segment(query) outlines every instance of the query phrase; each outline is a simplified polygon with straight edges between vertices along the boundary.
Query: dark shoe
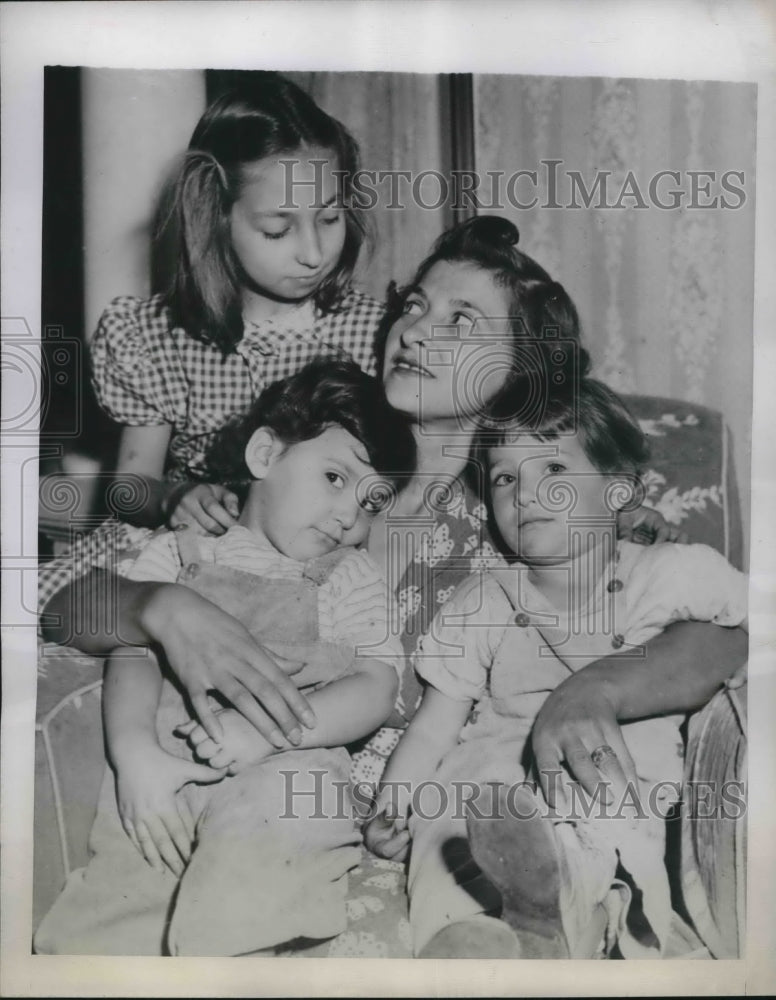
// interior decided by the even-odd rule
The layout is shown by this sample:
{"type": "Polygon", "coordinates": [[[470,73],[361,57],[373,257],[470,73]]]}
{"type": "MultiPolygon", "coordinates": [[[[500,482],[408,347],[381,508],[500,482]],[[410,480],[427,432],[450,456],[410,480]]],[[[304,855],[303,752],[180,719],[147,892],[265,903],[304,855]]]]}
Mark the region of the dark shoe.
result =
{"type": "Polygon", "coordinates": [[[473,918],[448,925],[438,932],[418,954],[417,958],[456,959],[502,959],[522,957],[519,941],[514,932],[503,921],[482,914],[473,918]]]}
{"type": "Polygon", "coordinates": [[[507,807],[505,789],[500,788],[498,818],[488,818],[469,813],[467,823],[471,852],[478,865],[500,892],[503,900],[502,920],[514,930],[518,937],[523,958],[569,958],[569,950],[563,930],[560,905],[560,871],[552,824],[536,813],[537,800],[527,789],[519,788],[507,807]]]}

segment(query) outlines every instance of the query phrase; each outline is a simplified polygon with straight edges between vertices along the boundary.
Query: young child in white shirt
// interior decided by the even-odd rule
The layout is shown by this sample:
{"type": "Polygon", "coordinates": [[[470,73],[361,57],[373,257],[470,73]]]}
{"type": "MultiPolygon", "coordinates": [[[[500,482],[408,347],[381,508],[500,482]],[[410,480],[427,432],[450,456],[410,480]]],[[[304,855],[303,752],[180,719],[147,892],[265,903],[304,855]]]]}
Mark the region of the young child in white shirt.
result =
{"type": "Polygon", "coordinates": [[[366,542],[378,494],[384,499],[397,474],[412,467],[415,443],[403,418],[388,406],[379,384],[352,362],[318,361],[264,391],[246,418],[223,432],[211,459],[219,480],[250,477],[238,523],[221,536],[205,536],[191,528],[160,534],[146,548],[130,572],[133,579],[183,583],[231,613],[266,647],[305,693],[315,720],[289,744],[281,735],[274,747],[233,707],[217,714],[223,735],[218,745],[196,726],[178,688],[151,656],[128,658],[126,650],[114,652],[107,665],[104,692],[106,740],[116,783],[107,773],[90,842],[92,857],[86,868],[73,873],[35,935],[38,953],[229,955],[263,951],[299,938],[328,938],[345,929],[346,872],[359,862],[360,848],[348,792],[349,754],[341,747],[376,730],[392,711],[402,655],[400,646],[388,636],[387,590],[376,564],[358,547],[366,542]]]}
{"type": "Polygon", "coordinates": [[[638,470],[648,455],[642,432],[616,395],[599,382],[584,378],[568,396],[551,399],[537,420],[508,414],[482,434],[480,452],[487,474],[491,515],[513,563],[469,577],[444,604],[414,663],[426,686],[422,705],[389,761],[365,840],[382,857],[403,859],[411,842],[408,886],[415,953],[422,957],[591,957],[604,941],[607,954],[616,943],[623,957],[662,956],[673,916],[665,862],[665,818],[680,789],[683,750],[678,715],[640,719],[636,705],[622,723],[622,739],[585,749],[600,776],[599,799],[587,803],[565,774],[539,776],[556,784],[558,811],[551,810],[531,777],[531,729],[545,698],[572,673],[615,650],[639,655],[640,647],[674,621],[691,618],[731,626],[746,624],[747,580],[716,551],[704,545],[658,544],[646,547],[615,539],[616,511],[638,499],[638,470]],[[633,781],[615,797],[610,776],[615,761],[633,781]]]}

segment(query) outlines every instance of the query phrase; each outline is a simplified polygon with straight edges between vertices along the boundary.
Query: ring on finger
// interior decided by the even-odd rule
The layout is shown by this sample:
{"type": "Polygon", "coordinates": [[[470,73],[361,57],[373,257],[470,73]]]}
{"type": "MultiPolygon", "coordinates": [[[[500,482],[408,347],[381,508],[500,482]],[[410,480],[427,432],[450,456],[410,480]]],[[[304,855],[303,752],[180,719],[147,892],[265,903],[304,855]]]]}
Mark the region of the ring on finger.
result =
{"type": "Polygon", "coordinates": [[[590,756],[592,762],[596,768],[600,769],[605,762],[610,759],[617,759],[617,755],[613,748],[608,744],[604,744],[597,747],[591,751],[590,756]]]}

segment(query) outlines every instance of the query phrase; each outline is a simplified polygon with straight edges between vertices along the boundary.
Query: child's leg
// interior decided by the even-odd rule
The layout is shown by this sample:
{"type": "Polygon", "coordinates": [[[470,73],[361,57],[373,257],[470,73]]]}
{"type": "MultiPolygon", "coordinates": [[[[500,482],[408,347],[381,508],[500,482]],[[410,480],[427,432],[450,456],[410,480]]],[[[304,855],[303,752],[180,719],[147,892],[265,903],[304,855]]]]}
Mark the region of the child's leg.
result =
{"type": "Polygon", "coordinates": [[[350,760],[345,750],[312,750],[286,752],[248,769],[215,788],[199,824],[197,848],[182,879],[169,930],[169,951],[177,955],[240,955],[272,947],[300,937],[327,938],[342,932],[346,925],[345,902],[347,874],[361,859],[360,834],[355,830],[348,783],[350,760]]]}
{"type": "Polygon", "coordinates": [[[472,857],[466,824],[466,799],[472,798],[471,805],[484,816],[492,816],[496,807],[492,784],[509,775],[512,782],[521,777],[516,748],[483,740],[459,746],[437,772],[433,787],[417,797],[415,812],[410,821],[412,840],[408,878],[411,924],[415,954],[419,957],[518,957],[517,940],[506,924],[493,919],[501,914],[501,896],[494,884],[483,872],[472,857]]]}
{"type": "Polygon", "coordinates": [[[149,956],[162,955],[167,915],[178,880],[171,872],[158,873],[149,866],[133,845],[121,825],[116,805],[113,774],[106,769],[96,817],[90,836],[89,846],[91,857],[87,866],[72,873],[60,895],[41,923],[34,940],[34,949],[38,954],[127,955],[149,956]]]}

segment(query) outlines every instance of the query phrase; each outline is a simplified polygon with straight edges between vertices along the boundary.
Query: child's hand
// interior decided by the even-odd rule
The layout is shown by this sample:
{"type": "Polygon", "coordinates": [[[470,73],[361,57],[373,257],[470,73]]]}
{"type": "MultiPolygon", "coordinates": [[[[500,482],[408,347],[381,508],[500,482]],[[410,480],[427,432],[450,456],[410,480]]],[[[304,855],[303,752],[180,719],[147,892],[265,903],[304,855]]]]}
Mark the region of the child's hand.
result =
{"type": "Polygon", "coordinates": [[[171,496],[167,505],[167,523],[172,528],[196,522],[207,534],[221,535],[230,527],[234,525],[239,515],[239,501],[235,494],[222,485],[205,483],[201,483],[175,492],[171,496]]]}
{"type": "Polygon", "coordinates": [[[188,782],[213,783],[221,780],[226,772],[175,757],[156,747],[133,748],[132,756],[116,762],[116,785],[118,809],[125,832],[151,867],[160,872],[167,866],[175,875],[180,876],[190,855],[191,844],[194,838],[194,821],[183,798],[175,793],[188,782]]]}
{"type": "Polygon", "coordinates": [[[410,842],[410,835],[406,825],[406,818],[389,818],[385,812],[381,812],[369,821],[364,830],[364,841],[367,848],[374,854],[384,859],[400,862],[404,861],[407,856],[410,842]]]}
{"type": "Polygon", "coordinates": [[[686,533],[669,524],[658,511],[648,507],[642,506],[634,510],[622,511],[617,515],[617,529],[619,537],[640,544],[647,545],[662,542],[671,542],[681,544],[689,544],[689,538],[686,533]]]}
{"type": "Polygon", "coordinates": [[[202,726],[194,721],[178,727],[176,731],[185,736],[196,754],[214,768],[227,768],[229,774],[234,775],[246,767],[264,760],[273,753],[273,746],[236,710],[226,709],[216,713],[223,729],[223,737],[217,742],[211,738],[202,726]]]}

